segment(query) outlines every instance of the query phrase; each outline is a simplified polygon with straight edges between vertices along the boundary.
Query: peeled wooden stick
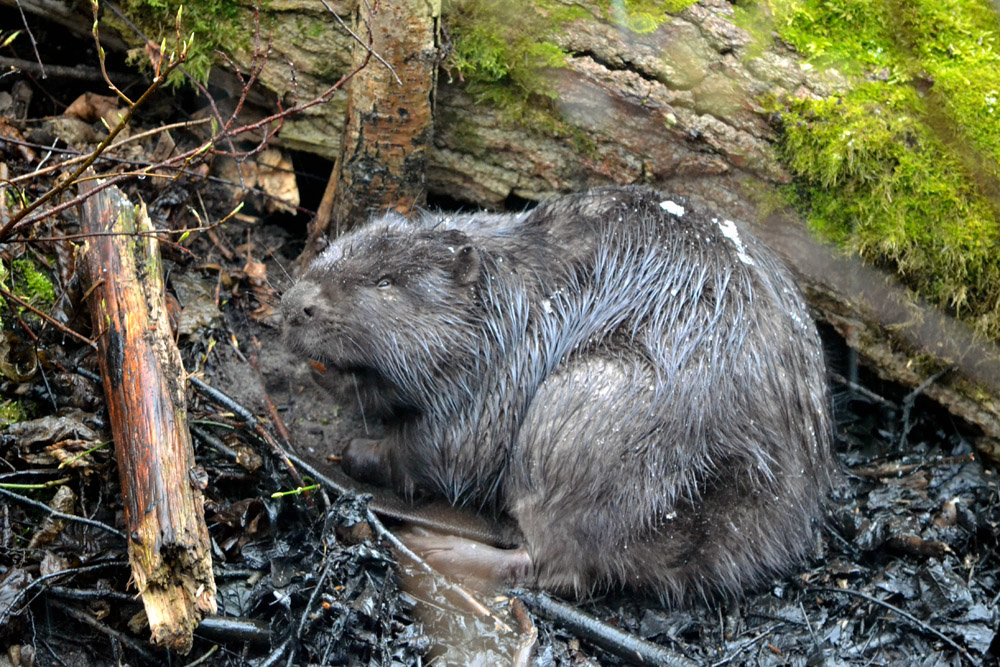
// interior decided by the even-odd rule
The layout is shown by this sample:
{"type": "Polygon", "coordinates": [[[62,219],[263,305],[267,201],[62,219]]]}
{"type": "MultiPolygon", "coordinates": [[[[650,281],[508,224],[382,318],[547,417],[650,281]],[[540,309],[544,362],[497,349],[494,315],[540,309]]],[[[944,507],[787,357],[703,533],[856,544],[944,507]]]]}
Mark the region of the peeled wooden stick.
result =
{"type": "Polygon", "coordinates": [[[82,257],[91,286],[89,301],[117,459],[128,530],[128,549],[135,583],[142,597],[154,642],[185,654],[191,649],[193,631],[203,617],[217,610],[208,531],[204,521],[203,500],[186,419],[185,400],[185,372],[167,320],[159,247],[144,205],[135,206],[115,187],[94,193],[82,206],[82,231],[96,235],[89,238],[82,257]]]}

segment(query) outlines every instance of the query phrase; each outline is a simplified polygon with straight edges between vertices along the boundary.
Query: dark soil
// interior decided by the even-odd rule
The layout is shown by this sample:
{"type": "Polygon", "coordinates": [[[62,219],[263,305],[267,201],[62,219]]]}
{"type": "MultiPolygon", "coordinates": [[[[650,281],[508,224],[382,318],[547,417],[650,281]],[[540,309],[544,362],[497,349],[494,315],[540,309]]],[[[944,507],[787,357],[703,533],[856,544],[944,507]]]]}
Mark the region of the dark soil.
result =
{"type": "MultiPolygon", "coordinates": [[[[286,471],[230,409],[189,392],[198,461],[207,473],[206,504],[218,588],[219,616],[203,623],[190,656],[172,655],[150,645],[141,604],[130,586],[122,505],[114,456],[109,441],[104,398],[92,351],[41,320],[7,305],[2,312],[7,344],[2,354],[0,398],[22,403],[27,419],[3,429],[0,452],[0,665],[209,664],[215,665],[328,664],[497,664],[531,651],[531,664],[619,664],[623,659],[504,595],[478,595],[511,630],[472,612],[437,582],[400,569],[384,540],[373,537],[363,497],[329,491],[272,497],[295,486],[286,471]],[[92,523],[55,519],[43,508],[50,505],[92,523]],[[38,368],[14,380],[9,366],[38,368]]],[[[666,609],[656,600],[610,594],[571,604],[605,623],[702,664],[982,664],[1000,655],[998,627],[1000,498],[995,471],[973,455],[976,433],[922,397],[883,382],[853,361],[842,340],[826,335],[844,481],[830,502],[829,521],[811,559],[797,570],[740,600],[703,602],[686,609],[666,609]]],[[[330,167],[307,161],[313,173],[298,173],[305,197],[299,215],[266,215],[266,194],[239,192],[238,184],[184,177],[170,183],[131,181],[124,188],[134,201],[145,200],[155,224],[170,230],[185,227],[221,219],[242,195],[250,205],[225,225],[165,247],[171,289],[178,302],[179,343],[188,369],[263,418],[269,396],[290,428],[293,449],[328,474],[337,467],[326,459],[351,438],[380,428],[358,412],[351,385],[330,378],[321,387],[312,368],[290,357],[279,339],[273,311],[303,240],[305,222],[318,200],[315,170],[330,167]]],[[[19,76],[0,79],[0,97],[24,80],[36,96],[23,107],[0,107],[0,159],[14,176],[35,170],[48,147],[75,152],[43,116],[56,115],[87,85],[73,84],[61,89],[19,76]]],[[[90,335],[72,249],[66,241],[22,241],[0,245],[4,267],[15,259],[32,258],[55,282],[57,299],[48,312],[66,326],[90,335]]],[[[164,96],[134,131],[186,116],[196,102],[164,96]]],[[[35,238],[72,234],[77,228],[76,209],[68,209],[32,231],[35,238]]],[[[32,198],[53,185],[52,175],[31,181],[32,198]]],[[[197,136],[175,131],[177,145],[196,145],[197,136]]],[[[153,154],[155,136],[139,152],[153,154]]]]}

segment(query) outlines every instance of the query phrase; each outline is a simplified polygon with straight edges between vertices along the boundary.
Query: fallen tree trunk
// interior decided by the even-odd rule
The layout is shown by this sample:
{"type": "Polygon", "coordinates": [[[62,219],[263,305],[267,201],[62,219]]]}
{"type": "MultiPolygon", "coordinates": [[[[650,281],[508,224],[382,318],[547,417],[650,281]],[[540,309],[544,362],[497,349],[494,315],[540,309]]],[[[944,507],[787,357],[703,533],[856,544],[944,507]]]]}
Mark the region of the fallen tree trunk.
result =
{"type": "Polygon", "coordinates": [[[1000,460],[1000,352],[996,344],[978,337],[965,325],[912,295],[890,276],[815,239],[794,218],[774,213],[753,230],[784,258],[797,274],[810,304],[880,376],[919,391],[980,429],[983,435],[975,443],[979,452],[997,464],[1000,460]]]}
{"type": "MultiPolygon", "coordinates": [[[[432,144],[427,153],[427,191],[488,208],[516,206],[557,193],[610,184],[645,183],[691,197],[735,219],[755,221],[754,193],[765,195],[791,178],[775,155],[776,128],[762,106],[764,98],[824,97],[849,88],[849,82],[835,71],[811,68],[778,38],[755,42],[748,31],[736,25],[733,4],[724,0],[700,0],[650,32],[632,31],[606,19],[596,3],[572,3],[579,11],[554,36],[568,55],[563,66],[539,71],[539,85],[552,101],[551,109],[519,116],[471,91],[455,71],[442,70],[436,93],[432,144]]],[[[949,322],[939,311],[908,298],[904,289],[880,273],[862,275],[860,262],[841,262],[826,248],[823,261],[794,245],[805,238],[801,220],[791,216],[768,220],[766,236],[799,270],[813,306],[884,376],[916,389],[947,367],[955,368],[927,386],[925,393],[984,430],[979,450],[996,459],[1000,450],[1000,384],[990,377],[997,346],[972,339],[963,325],[949,322]],[[825,276],[814,272],[815,266],[826,266],[825,276]],[[985,366],[972,362],[977,355],[987,361],[985,366]]],[[[281,97],[295,94],[302,100],[322,90],[351,67],[352,39],[329,16],[323,4],[284,3],[261,10],[274,27],[273,55],[261,75],[262,83],[281,97]],[[288,63],[295,63],[296,77],[290,77],[288,63]]],[[[329,104],[286,121],[278,138],[283,145],[336,159],[344,131],[346,95],[339,95],[329,104]]],[[[21,0],[26,10],[42,13],[52,0],[21,0]]],[[[345,16],[353,4],[348,0],[330,0],[329,7],[345,16]]],[[[236,61],[248,62],[250,53],[234,53],[236,61]]]]}
{"type": "Polygon", "coordinates": [[[204,519],[203,501],[185,411],[185,373],[168,324],[158,243],[144,206],[135,207],[116,187],[94,193],[82,206],[82,229],[90,235],[83,258],[91,286],[90,308],[117,459],[128,531],[128,547],[134,580],[144,603],[153,642],[186,654],[191,648],[193,630],[204,616],[217,610],[208,531],[204,519]]]}

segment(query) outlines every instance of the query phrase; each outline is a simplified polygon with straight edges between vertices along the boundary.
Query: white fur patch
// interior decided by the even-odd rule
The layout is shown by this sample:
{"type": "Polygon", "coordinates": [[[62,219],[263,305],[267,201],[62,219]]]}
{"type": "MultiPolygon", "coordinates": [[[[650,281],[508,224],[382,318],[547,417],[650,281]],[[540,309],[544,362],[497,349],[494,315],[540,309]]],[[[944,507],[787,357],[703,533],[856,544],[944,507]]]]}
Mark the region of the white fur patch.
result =
{"type": "Polygon", "coordinates": [[[737,228],[733,221],[726,219],[721,221],[717,218],[713,218],[713,222],[717,224],[724,236],[732,242],[736,246],[738,259],[748,265],[754,265],[755,263],[751,257],[747,255],[737,228]]]}
{"type": "Polygon", "coordinates": [[[686,212],[684,207],[670,200],[664,200],[659,204],[662,209],[675,216],[680,217],[684,216],[685,212],[686,212]]]}

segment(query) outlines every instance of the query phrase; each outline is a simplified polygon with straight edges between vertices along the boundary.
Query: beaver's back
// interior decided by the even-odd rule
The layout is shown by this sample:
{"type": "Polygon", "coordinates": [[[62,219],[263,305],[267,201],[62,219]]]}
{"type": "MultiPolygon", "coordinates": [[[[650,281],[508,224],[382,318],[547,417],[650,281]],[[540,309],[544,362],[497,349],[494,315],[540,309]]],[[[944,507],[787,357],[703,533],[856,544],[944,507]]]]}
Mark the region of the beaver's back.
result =
{"type": "Polygon", "coordinates": [[[818,336],[789,273],[768,250],[725,218],[701,216],[679,199],[670,200],[645,190],[614,190],[561,199],[549,215],[599,229],[591,268],[555,296],[537,328],[551,366],[521,424],[508,491],[511,510],[530,531],[536,523],[542,529],[528,539],[539,548],[538,575],[550,585],[585,587],[599,581],[623,580],[652,585],[675,597],[702,588],[730,590],[788,563],[806,548],[833,470],[824,365],[818,336]],[[550,523],[538,517],[572,515],[575,507],[587,507],[586,520],[550,523]],[[609,548],[597,551],[582,547],[598,539],[609,548]]]}

